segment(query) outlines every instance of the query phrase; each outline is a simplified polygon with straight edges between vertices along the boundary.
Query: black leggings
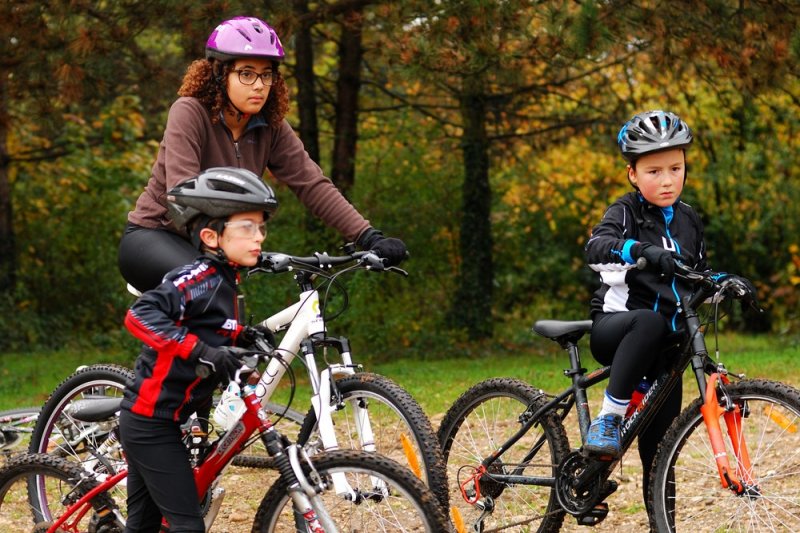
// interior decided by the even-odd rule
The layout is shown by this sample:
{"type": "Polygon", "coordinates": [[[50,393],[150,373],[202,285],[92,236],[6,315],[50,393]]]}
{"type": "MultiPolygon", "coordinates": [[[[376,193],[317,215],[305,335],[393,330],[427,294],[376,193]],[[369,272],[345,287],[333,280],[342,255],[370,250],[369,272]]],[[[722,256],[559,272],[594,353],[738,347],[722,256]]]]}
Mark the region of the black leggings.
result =
{"type": "Polygon", "coordinates": [[[128,495],[127,502],[128,516],[125,533],[159,533],[163,516],[167,520],[171,532],[194,533],[204,533],[205,529],[187,447],[182,443],[180,424],[173,421],[142,417],[122,408],[120,412],[120,436],[128,465],[127,487],[128,495]]]}
{"type": "MultiPolygon", "coordinates": [[[[627,312],[595,314],[589,345],[594,358],[603,365],[611,365],[611,373],[607,387],[609,394],[620,399],[630,399],[635,387],[645,375],[653,376],[661,371],[666,362],[663,350],[664,342],[670,332],[667,320],[660,314],[651,310],[636,310],[627,312]]],[[[638,437],[639,453],[643,467],[643,490],[644,500],[647,505],[649,479],[653,460],[659,444],[670,425],[680,412],[682,396],[682,380],[677,385],[649,425],[638,437]]]]}
{"type": "Polygon", "coordinates": [[[161,282],[165,274],[178,267],[192,263],[200,254],[199,250],[183,237],[171,231],[164,229],[149,229],[129,223],[126,228],[120,243],[118,255],[119,270],[126,281],[141,292],[157,287],[161,282]]]}

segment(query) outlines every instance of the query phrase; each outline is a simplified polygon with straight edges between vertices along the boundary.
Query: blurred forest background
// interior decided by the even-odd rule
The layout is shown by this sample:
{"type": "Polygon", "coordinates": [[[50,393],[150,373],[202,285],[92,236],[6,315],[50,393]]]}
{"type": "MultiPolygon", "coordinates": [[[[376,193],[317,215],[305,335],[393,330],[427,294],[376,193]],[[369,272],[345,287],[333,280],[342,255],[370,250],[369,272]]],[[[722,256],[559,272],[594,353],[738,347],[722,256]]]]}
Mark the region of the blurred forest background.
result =
{"type": "MultiPolygon", "coordinates": [[[[351,309],[330,326],[336,334],[349,334],[360,357],[408,355],[430,358],[525,345],[535,318],[585,319],[596,277],[584,266],[582,246],[607,205],[630,188],[614,141],[621,125],[635,112],[664,107],[682,116],[696,133],[684,199],[703,214],[712,266],[752,278],[758,288],[766,314],[735,314],[730,324],[746,331],[779,334],[796,343],[800,329],[800,61],[800,4],[796,1],[713,0],[699,1],[364,0],[292,1],[55,0],[26,2],[2,0],[0,22],[0,351],[87,345],[117,349],[135,345],[120,325],[131,299],[116,266],[117,244],[128,213],[148,178],[167,115],[188,63],[202,56],[206,38],[220,20],[244,14],[261,17],[276,28],[289,55],[282,68],[293,94],[290,120],[313,157],[374,226],[407,242],[412,257],[405,265],[411,276],[359,275],[347,279],[351,309]]],[[[342,240],[310,218],[288,189],[277,186],[281,206],[264,248],[302,255],[324,250],[335,254],[342,240]]],[[[261,276],[244,284],[251,312],[262,318],[292,300],[294,285],[288,277],[261,276]]]]}

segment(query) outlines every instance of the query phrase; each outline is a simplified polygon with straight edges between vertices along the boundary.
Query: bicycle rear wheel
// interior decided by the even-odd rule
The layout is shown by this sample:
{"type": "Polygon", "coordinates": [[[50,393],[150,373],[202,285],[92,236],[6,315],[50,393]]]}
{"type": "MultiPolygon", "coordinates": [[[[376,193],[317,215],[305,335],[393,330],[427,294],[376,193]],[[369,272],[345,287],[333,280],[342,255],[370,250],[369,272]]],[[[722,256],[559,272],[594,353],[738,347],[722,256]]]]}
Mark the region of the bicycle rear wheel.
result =
{"type": "MultiPolygon", "coordinates": [[[[79,464],[65,459],[45,454],[21,454],[10,459],[0,471],[0,530],[12,532],[32,531],[36,533],[44,533],[50,524],[62,515],[70,505],[96,486],[96,481],[85,477],[85,473],[79,464]],[[35,506],[29,499],[28,487],[32,479],[36,482],[43,496],[35,506]]],[[[101,519],[99,513],[87,513],[77,525],[79,531],[98,531],[102,520],[106,532],[122,531],[121,527],[115,530],[113,524],[117,525],[113,511],[114,505],[107,493],[100,493],[91,500],[92,506],[96,511],[102,510],[105,518],[101,519]]]]}
{"type": "Polygon", "coordinates": [[[740,496],[722,487],[714,456],[700,409],[700,398],[689,405],[673,423],[659,448],[649,486],[651,525],[659,531],[755,531],[762,530],[800,531],[800,391],[780,383],[763,380],[746,380],[723,387],[731,402],[742,410],[740,438],[729,435],[724,418],[720,417],[720,424],[731,469],[739,480],[751,480],[751,491],[740,496]],[[752,468],[747,472],[735,451],[740,443],[746,446],[752,468]]]}
{"type": "MultiPolygon", "coordinates": [[[[337,525],[339,531],[382,532],[422,532],[439,533],[451,530],[444,512],[428,487],[407,470],[388,458],[376,454],[352,450],[340,450],[313,456],[311,460],[316,470],[326,482],[327,488],[318,498],[337,525]],[[362,497],[354,502],[336,494],[330,481],[331,474],[343,472],[350,486],[362,497]]],[[[306,531],[303,527],[295,525],[304,521],[294,512],[286,481],[281,477],[267,492],[258,508],[252,532],[265,533],[296,531],[306,531]]],[[[304,472],[308,473],[308,467],[304,465],[304,472]]]]}
{"type": "MultiPolygon", "coordinates": [[[[109,418],[85,423],[72,417],[76,409],[94,405],[107,405],[120,400],[126,383],[134,378],[132,370],[121,366],[106,364],[99,364],[80,368],[58,385],[43,406],[31,437],[29,453],[47,453],[81,464],[85,471],[92,474],[111,475],[126,467],[126,463],[118,437],[118,415],[113,413],[109,418]]],[[[40,483],[30,483],[30,505],[42,505],[47,495],[42,493],[40,483]]],[[[126,484],[122,483],[115,488],[116,498],[124,500],[126,484]]]]}
{"type": "MultiPolygon", "coordinates": [[[[445,508],[448,504],[447,480],[440,448],[429,420],[420,406],[410,394],[390,379],[376,374],[363,372],[336,380],[333,402],[338,402],[338,409],[332,413],[339,448],[362,449],[361,440],[362,428],[354,409],[358,406],[367,410],[376,452],[392,459],[411,470],[427,484],[445,508]]],[[[298,436],[298,443],[304,445],[311,443],[313,447],[321,449],[321,443],[313,444],[318,437],[318,425],[315,411],[311,407],[298,436]]]]}
{"type": "Polygon", "coordinates": [[[559,507],[554,486],[503,483],[492,479],[492,473],[513,474],[554,480],[556,467],[569,452],[569,444],[561,421],[554,413],[546,414],[517,443],[502,454],[479,480],[477,487],[469,478],[477,473],[482,461],[519,430],[522,423],[546,401],[539,392],[520,380],[508,378],[495,378],[478,383],[461,395],[446,413],[438,432],[450,482],[451,513],[455,523],[464,522],[468,531],[498,530],[521,531],[558,531],[564,519],[564,511],[559,507]]]}
{"type": "Polygon", "coordinates": [[[117,426],[117,417],[88,423],[76,420],[72,415],[76,408],[121,399],[124,387],[128,381],[133,379],[133,371],[122,366],[102,364],[84,367],[79,369],[59,384],[42,407],[39,418],[34,429],[28,452],[37,453],[47,453],[80,461],[84,460],[110,436],[117,426]]]}

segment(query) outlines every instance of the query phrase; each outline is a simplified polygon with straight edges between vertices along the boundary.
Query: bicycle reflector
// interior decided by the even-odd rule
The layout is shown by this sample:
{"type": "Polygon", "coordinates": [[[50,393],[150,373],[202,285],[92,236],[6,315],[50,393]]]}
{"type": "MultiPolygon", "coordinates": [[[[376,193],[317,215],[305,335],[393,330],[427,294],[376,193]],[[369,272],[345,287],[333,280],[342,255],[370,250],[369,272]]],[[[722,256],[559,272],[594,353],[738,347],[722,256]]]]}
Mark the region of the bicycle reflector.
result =
{"type": "Polygon", "coordinates": [[[795,424],[784,415],[781,413],[775,410],[773,406],[769,405],[764,405],[764,414],[766,415],[784,430],[790,433],[797,433],[797,425],[795,424]]]}

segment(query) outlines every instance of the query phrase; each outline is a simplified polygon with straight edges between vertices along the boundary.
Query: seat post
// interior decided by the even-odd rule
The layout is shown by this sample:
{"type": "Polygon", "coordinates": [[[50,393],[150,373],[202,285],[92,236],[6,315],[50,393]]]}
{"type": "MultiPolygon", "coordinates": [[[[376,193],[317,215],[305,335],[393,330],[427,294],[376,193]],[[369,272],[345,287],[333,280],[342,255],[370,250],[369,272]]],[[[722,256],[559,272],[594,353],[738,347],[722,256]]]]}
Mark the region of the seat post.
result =
{"type": "Polygon", "coordinates": [[[579,425],[582,441],[584,441],[591,421],[591,419],[586,390],[582,385],[584,376],[587,370],[581,366],[579,348],[576,341],[569,339],[561,343],[568,353],[570,362],[571,368],[564,370],[564,374],[571,379],[577,411],[579,425]]]}

